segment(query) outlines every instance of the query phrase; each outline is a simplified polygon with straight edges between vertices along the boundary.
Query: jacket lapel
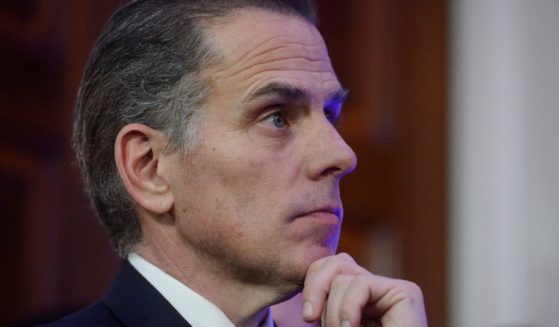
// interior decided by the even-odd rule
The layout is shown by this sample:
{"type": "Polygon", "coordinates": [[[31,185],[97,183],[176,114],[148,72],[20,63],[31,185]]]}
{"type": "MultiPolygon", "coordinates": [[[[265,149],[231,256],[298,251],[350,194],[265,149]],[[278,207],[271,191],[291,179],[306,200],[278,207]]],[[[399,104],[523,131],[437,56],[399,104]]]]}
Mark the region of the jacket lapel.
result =
{"type": "Polygon", "coordinates": [[[107,294],[100,300],[105,303],[110,310],[127,326],[152,327],[158,326],[179,327],[192,327],[150,283],[125,260],[122,265],[118,274],[107,294]]]}

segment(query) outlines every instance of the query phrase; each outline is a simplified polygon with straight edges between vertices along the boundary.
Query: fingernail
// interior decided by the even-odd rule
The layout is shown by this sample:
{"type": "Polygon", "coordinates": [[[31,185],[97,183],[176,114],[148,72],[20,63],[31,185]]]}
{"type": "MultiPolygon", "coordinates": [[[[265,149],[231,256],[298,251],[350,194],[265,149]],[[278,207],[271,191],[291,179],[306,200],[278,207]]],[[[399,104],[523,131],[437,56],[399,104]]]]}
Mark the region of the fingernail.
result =
{"type": "Polygon", "coordinates": [[[311,302],[309,301],[305,301],[303,305],[303,317],[306,318],[313,316],[314,312],[314,310],[311,302]]]}
{"type": "Polygon", "coordinates": [[[344,320],[342,323],[342,327],[350,327],[350,322],[348,320],[344,320]]]}

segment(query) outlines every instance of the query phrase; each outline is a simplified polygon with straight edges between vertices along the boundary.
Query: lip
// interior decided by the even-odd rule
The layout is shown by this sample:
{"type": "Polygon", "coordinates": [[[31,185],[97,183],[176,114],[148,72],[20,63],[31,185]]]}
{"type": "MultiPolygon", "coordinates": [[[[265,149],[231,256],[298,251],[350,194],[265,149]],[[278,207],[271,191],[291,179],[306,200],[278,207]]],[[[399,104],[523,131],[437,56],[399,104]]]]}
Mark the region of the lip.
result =
{"type": "Polygon", "coordinates": [[[309,210],[297,215],[296,216],[295,218],[307,217],[310,216],[318,218],[326,218],[324,219],[331,218],[333,215],[339,222],[341,219],[341,211],[342,213],[341,207],[337,206],[324,206],[316,209],[313,209],[309,210]]]}

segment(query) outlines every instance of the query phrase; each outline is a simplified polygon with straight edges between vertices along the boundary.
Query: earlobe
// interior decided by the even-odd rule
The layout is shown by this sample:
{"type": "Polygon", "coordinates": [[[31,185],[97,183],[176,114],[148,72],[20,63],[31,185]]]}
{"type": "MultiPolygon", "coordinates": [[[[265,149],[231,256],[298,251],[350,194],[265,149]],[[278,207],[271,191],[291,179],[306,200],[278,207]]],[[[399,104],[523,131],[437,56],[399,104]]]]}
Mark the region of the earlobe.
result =
{"type": "Polygon", "coordinates": [[[163,150],[166,144],[166,140],[162,132],[153,129],[142,124],[128,124],[122,128],[117,136],[115,144],[115,161],[120,176],[126,189],[132,198],[139,206],[148,211],[157,214],[163,214],[169,211],[172,207],[174,203],[174,199],[169,182],[165,175],[164,166],[161,161],[168,159],[163,150]]]}

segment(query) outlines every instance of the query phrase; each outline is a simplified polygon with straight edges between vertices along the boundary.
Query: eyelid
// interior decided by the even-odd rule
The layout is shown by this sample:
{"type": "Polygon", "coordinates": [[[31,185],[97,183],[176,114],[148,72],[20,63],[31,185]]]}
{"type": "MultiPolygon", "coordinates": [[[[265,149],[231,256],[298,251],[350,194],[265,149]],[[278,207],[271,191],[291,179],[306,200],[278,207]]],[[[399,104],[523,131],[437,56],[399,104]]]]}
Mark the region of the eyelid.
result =
{"type": "Polygon", "coordinates": [[[331,123],[332,125],[336,126],[339,122],[341,118],[343,103],[339,103],[335,105],[326,105],[323,110],[326,117],[331,123]],[[330,114],[334,117],[328,117],[328,114],[330,114]]]}
{"type": "Polygon", "coordinates": [[[261,112],[261,117],[268,117],[275,113],[281,112],[282,113],[286,113],[288,109],[286,104],[280,103],[275,103],[277,104],[273,104],[265,106],[261,112]]]}
{"type": "Polygon", "coordinates": [[[284,104],[275,104],[277,105],[272,105],[268,106],[265,108],[263,113],[258,120],[258,122],[263,122],[267,121],[273,117],[277,115],[280,115],[284,120],[286,125],[288,126],[289,122],[287,118],[288,114],[288,109],[286,105],[284,104]]]}

